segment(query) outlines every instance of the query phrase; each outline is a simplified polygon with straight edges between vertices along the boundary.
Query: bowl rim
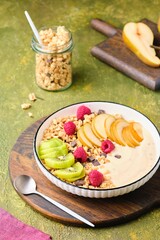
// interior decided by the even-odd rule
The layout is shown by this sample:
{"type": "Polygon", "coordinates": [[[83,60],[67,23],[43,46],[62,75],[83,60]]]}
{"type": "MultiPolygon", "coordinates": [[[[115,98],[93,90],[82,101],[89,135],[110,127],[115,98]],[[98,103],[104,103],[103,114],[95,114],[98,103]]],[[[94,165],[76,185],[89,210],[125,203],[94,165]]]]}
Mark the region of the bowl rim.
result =
{"type": "Polygon", "coordinates": [[[69,186],[87,191],[93,191],[102,192],[115,191],[121,189],[126,188],[139,182],[146,178],[156,167],[157,169],[157,165],[159,165],[160,161],[160,156],[159,156],[154,165],[150,170],[150,171],[140,178],[128,184],[122,186],[111,188],[106,189],[102,188],[87,188],[79,186],[77,186],[73,184],[62,180],[51,173],[45,166],[41,161],[38,156],[38,155],[36,147],[36,142],[38,133],[41,127],[50,117],[58,112],[62,111],[64,109],[77,105],[88,103],[105,103],[119,105],[130,109],[140,114],[150,122],[153,126],[157,132],[160,139],[160,133],[157,127],[156,126],[146,115],[139,111],[134,108],[127,105],[111,101],[103,101],[97,100],[99,101],[84,101],[71,104],[65,106],[57,110],[46,117],[45,118],[40,124],[35,133],[33,141],[33,151],[38,161],[41,165],[47,172],[52,178],[54,178],[59,181],[63,184],[67,184],[69,186]]]}

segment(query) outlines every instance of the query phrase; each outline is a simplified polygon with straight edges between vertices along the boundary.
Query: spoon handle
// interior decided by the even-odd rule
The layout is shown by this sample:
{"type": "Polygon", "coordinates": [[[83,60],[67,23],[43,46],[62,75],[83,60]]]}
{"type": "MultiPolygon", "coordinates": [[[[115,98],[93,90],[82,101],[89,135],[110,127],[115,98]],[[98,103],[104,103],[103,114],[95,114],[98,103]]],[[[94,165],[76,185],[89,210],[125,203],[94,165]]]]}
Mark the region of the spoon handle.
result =
{"type": "Polygon", "coordinates": [[[38,31],[35,26],[30,16],[26,10],[25,12],[24,12],[30,26],[35,36],[40,44],[41,44],[41,41],[38,31]]]}
{"type": "Polygon", "coordinates": [[[75,218],[83,222],[92,227],[95,227],[95,225],[86,219],[81,216],[70,209],[66,207],[60,203],[52,199],[37,191],[35,191],[35,194],[39,195],[51,203],[56,206],[60,209],[69,214],[75,218]]]}

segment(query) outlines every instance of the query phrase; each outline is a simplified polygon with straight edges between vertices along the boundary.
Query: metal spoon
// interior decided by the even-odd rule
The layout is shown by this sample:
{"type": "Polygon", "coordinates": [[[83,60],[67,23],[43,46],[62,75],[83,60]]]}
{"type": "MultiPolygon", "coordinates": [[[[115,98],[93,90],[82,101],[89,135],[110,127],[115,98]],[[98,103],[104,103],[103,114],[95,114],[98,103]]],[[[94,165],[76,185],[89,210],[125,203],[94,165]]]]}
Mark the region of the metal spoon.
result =
{"type": "Polygon", "coordinates": [[[48,201],[62,210],[66,212],[77,219],[83,222],[92,227],[95,227],[95,225],[87,220],[78,214],[66,207],[54,200],[37,191],[36,188],[36,184],[35,180],[31,177],[26,175],[21,175],[17,177],[16,177],[14,181],[14,186],[17,191],[25,195],[34,194],[36,194],[42,197],[48,201]]]}

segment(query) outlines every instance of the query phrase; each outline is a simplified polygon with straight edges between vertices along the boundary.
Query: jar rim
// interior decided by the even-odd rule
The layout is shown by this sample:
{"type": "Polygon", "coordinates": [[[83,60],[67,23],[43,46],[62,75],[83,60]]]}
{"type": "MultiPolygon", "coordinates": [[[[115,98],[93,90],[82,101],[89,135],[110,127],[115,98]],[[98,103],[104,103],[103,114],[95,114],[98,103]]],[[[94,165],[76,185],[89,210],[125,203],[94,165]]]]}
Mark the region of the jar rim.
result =
{"type": "MultiPolygon", "coordinates": [[[[70,30],[69,30],[65,27],[64,26],[65,30],[69,33],[69,39],[66,43],[57,45],[56,47],[55,45],[55,48],[48,46],[43,45],[39,43],[34,35],[33,35],[32,39],[31,44],[33,50],[38,53],[48,54],[52,54],[59,53],[57,54],[63,53],[67,51],[72,49],[73,45],[73,43],[72,34],[70,30]]],[[[56,31],[58,27],[59,26],[49,27],[45,27],[45,26],[41,28],[38,31],[44,30],[51,29],[56,31]]]]}

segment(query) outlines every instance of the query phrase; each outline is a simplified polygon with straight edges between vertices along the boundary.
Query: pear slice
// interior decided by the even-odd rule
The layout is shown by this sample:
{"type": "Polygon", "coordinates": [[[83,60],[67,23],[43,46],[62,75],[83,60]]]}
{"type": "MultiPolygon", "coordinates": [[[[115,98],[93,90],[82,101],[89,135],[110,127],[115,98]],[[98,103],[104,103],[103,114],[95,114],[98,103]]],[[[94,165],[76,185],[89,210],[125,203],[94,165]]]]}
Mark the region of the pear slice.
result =
{"type": "Polygon", "coordinates": [[[92,123],[93,128],[92,126],[93,130],[94,128],[93,133],[95,129],[95,131],[100,138],[105,139],[107,139],[107,136],[105,128],[105,122],[106,118],[110,115],[103,113],[105,114],[100,114],[95,117],[92,122],[92,123]]]}
{"type": "Polygon", "coordinates": [[[127,121],[122,118],[118,118],[120,119],[116,119],[111,125],[110,131],[113,139],[114,141],[123,146],[127,145],[126,144],[125,140],[124,139],[122,134],[123,128],[127,127],[130,124],[127,121]]]}
{"type": "Polygon", "coordinates": [[[130,132],[129,132],[127,127],[125,127],[124,129],[123,127],[122,134],[123,138],[128,146],[134,148],[135,146],[130,140],[130,132]]]}
{"type": "Polygon", "coordinates": [[[91,126],[91,124],[89,123],[85,123],[83,127],[84,134],[85,136],[88,140],[89,142],[90,140],[91,144],[99,147],[101,146],[101,142],[96,136],[93,132],[91,126]]]}
{"type": "Polygon", "coordinates": [[[95,128],[95,120],[93,118],[91,125],[92,130],[96,137],[100,139],[101,137],[98,133],[95,128]]]}
{"type": "Polygon", "coordinates": [[[135,122],[131,122],[130,125],[130,130],[134,138],[139,142],[141,142],[143,140],[143,136],[142,127],[140,123],[135,122]]]}
{"type": "Polygon", "coordinates": [[[113,141],[112,135],[110,131],[111,125],[116,119],[115,118],[113,115],[109,115],[106,119],[104,125],[105,123],[105,127],[106,133],[108,138],[113,141]]]}
{"type": "Polygon", "coordinates": [[[155,49],[154,49],[150,46],[153,45],[154,36],[152,30],[145,24],[141,22],[138,23],[130,22],[124,26],[122,34],[123,40],[126,45],[141,61],[150,66],[155,67],[159,67],[160,65],[160,59],[156,56],[156,52],[155,49]]]}
{"type": "Polygon", "coordinates": [[[127,136],[130,143],[134,145],[134,147],[141,145],[140,144],[140,142],[135,139],[130,130],[131,130],[130,127],[130,125],[128,125],[125,130],[127,132],[127,136]]]}
{"type": "Polygon", "coordinates": [[[88,140],[84,134],[83,126],[81,126],[78,131],[77,134],[78,139],[81,143],[83,146],[88,146],[86,147],[92,148],[93,147],[92,143],[88,140]]]}

